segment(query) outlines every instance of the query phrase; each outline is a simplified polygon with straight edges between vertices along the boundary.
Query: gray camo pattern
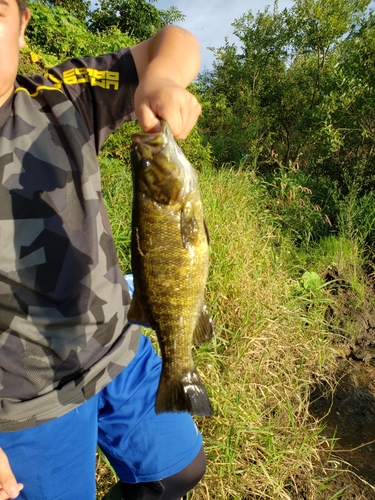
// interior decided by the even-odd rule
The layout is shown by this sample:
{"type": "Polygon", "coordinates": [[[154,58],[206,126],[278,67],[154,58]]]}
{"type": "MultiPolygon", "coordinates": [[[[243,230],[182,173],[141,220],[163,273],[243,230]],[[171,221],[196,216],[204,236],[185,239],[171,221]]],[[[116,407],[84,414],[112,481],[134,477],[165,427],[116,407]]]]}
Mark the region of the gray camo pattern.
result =
{"type": "Polygon", "coordinates": [[[139,336],[138,327],[128,325],[126,315],[130,299],[119,265],[106,211],[102,200],[97,152],[104,139],[123,121],[134,118],[132,98],[137,81],[134,65],[128,51],[102,57],[70,61],[50,72],[58,77],[71,65],[114,69],[120,73],[120,88],[116,90],[78,84],[56,89],[50,81],[40,75],[32,78],[18,77],[13,101],[0,133],[0,431],[7,432],[36,426],[64,414],[90,398],[113,379],[130,361],[136,352],[139,336]],[[114,106],[117,115],[102,111],[114,106]],[[46,85],[50,90],[37,89],[46,85]]]}

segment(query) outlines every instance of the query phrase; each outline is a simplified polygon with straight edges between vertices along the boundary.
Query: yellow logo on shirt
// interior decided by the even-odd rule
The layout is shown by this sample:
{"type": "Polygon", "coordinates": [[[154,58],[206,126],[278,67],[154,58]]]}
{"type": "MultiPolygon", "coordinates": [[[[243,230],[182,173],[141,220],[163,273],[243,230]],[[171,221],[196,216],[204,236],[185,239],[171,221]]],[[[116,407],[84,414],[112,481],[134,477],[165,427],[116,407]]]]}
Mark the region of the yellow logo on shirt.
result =
{"type": "Polygon", "coordinates": [[[48,73],[44,75],[53,83],[56,88],[60,89],[63,83],[67,85],[72,85],[88,83],[92,86],[98,86],[104,89],[110,89],[119,90],[119,72],[104,70],[101,71],[96,69],[83,67],[81,68],[72,68],[63,72],[63,81],[53,75],[48,73]]]}

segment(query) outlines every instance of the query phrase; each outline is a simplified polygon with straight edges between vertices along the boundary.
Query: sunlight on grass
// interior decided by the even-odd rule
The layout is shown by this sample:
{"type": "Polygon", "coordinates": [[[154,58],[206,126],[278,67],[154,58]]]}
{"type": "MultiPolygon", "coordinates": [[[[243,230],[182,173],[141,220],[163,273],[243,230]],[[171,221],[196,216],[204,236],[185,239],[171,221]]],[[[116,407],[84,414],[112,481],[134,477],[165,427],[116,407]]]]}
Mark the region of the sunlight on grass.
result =
{"type": "Polygon", "coordinates": [[[317,329],[316,325],[322,326],[325,304],[318,301],[310,311],[322,321],[309,321],[303,297],[295,296],[293,283],[289,278],[279,252],[275,250],[276,232],[271,215],[265,225],[261,191],[249,173],[224,170],[217,172],[206,170],[200,174],[200,184],[205,206],[205,214],[211,237],[212,248],[210,274],[207,291],[216,330],[216,341],[196,351],[197,363],[209,387],[216,414],[211,420],[200,419],[199,424],[205,439],[209,463],[208,472],[191,498],[290,498],[289,493],[294,487],[294,478],[303,475],[313,488],[313,464],[319,460],[317,450],[320,446],[319,425],[311,419],[308,410],[308,396],[313,374],[318,375],[329,353],[326,343],[324,329],[317,329]],[[261,212],[264,220],[260,224],[261,212]]]}

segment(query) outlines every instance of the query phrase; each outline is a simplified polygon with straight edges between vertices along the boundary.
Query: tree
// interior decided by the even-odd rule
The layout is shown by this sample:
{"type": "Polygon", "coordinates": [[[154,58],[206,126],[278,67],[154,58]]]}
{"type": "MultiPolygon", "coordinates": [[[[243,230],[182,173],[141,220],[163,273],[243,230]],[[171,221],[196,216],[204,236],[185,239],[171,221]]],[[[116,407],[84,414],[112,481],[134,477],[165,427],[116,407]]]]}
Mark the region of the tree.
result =
{"type": "Polygon", "coordinates": [[[313,93],[312,107],[315,105],[315,98],[319,92],[320,82],[320,78],[327,58],[328,52],[334,48],[351,30],[360,20],[363,16],[371,0],[296,0],[294,5],[291,10],[290,23],[291,30],[293,31],[294,45],[297,49],[315,54],[316,60],[316,78],[313,93]]]}
{"type": "Polygon", "coordinates": [[[44,3],[64,8],[65,9],[80,20],[85,22],[87,18],[89,12],[89,8],[91,3],[89,0],[44,0],[44,3]]]}
{"type": "Polygon", "coordinates": [[[29,40],[29,49],[40,55],[47,66],[55,65],[68,58],[77,57],[94,56],[103,53],[111,52],[121,48],[133,45],[135,41],[125,34],[114,28],[96,35],[89,31],[85,22],[80,20],[65,9],[59,6],[40,0],[34,0],[29,3],[32,14],[26,33],[29,40]]]}
{"type": "Polygon", "coordinates": [[[207,138],[211,143],[219,163],[227,162],[237,164],[244,161],[264,170],[273,170],[275,154],[283,165],[297,164],[305,171],[319,171],[336,179],[342,184],[344,171],[358,160],[369,165],[362,144],[373,143],[374,118],[373,83],[373,23],[365,22],[369,0],[297,0],[291,9],[278,12],[276,3],[273,11],[267,9],[254,15],[251,11],[233,22],[234,32],[241,44],[241,49],[228,43],[217,51],[213,70],[202,75],[199,80],[204,110],[201,124],[207,138]]]}
{"type": "Polygon", "coordinates": [[[172,24],[184,20],[185,16],[175,7],[173,6],[166,10],[158,10],[154,4],[156,0],[99,0],[99,8],[94,9],[90,15],[89,28],[94,32],[100,32],[105,31],[112,27],[118,28],[121,32],[125,33],[139,41],[144,40],[152,36],[165,25],[172,24]]]}
{"type": "Polygon", "coordinates": [[[320,112],[325,121],[326,127],[325,140],[332,140],[337,146],[332,149],[332,153],[319,167],[319,173],[334,178],[345,191],[354,183],[359,186],[358,192],[362,193],[371,189],[375,190],[375,172],[373,166],[375,162],[375,68],[374,64],[375,52],[375,14],[371,12],[365,16],[347,38],[341,42],[335,69],[331,74],[330,93],[326,92],[322,101],[320,112]]]}
{"type": "Polygon", "coordinates": [[[288,61],[288,27],[286,22],[287,10],[279,13],[276,7],[273,12],[267,7],[264,12],[259,12],[255,15],[250,11],[233,22],[234,32],[241,42],[241,49],[226,42],[225,46],[217,50],[213,70],[200,76],[199,80],[204,106],[203,116],[201,122],[207,132],[219,163],[237,163],[245,160],[254,166],[260,158],[270,156],[275,136],[273,130],[275,110],[274,101],[280,101],[280,86],[285,74],[288,61]]]}

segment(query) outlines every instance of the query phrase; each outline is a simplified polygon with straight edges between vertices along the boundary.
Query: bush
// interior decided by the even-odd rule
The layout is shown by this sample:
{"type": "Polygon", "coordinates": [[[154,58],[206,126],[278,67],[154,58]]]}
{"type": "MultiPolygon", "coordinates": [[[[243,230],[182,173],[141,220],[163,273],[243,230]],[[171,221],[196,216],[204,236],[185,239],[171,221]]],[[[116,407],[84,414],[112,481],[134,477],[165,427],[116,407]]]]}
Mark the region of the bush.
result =
{"type": "Polygon", "coordinates": [[[72,15],[62,7],[48,5],[39,0],[34,0],[29,4],[32,16],[26,32],[31,49],[40,56],[46,66],[50,66],[55,65],[59,62],[69,58],[77,57],[92,56],[117,50],[122,47],[131,46],[134,44],[134,40],[127,35],[120,32],[117,28],[112,28],[107,31],[96,35],[90,32],[84,23],[72,15]]]}

